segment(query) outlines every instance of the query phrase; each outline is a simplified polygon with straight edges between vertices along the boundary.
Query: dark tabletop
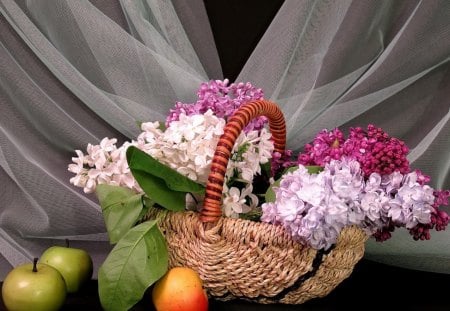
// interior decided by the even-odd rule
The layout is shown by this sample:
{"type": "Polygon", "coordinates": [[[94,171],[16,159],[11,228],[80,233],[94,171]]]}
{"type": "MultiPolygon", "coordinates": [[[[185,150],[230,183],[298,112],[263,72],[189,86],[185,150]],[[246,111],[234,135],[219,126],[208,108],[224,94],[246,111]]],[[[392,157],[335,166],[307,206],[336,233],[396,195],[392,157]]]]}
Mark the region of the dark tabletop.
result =
{"type": "MultiPolygon", "coordinates": [[[[279,311],[298,310],[391,310],[395,309],[400,310],[424,310],[428,311],[441,310],[450,310],[450,274],[441,274],[411,270],[394,267],[365,260],[361,260],[356,266],[351,276],[336,287],[336,289],[327,296],[323,298],[311,300],[301,305],[265,305],[252,303],[244,301],[236,301],[222,302],[211,299],[209,310],[225,310],[229,311],[238,310],[250,311],[255,310],[262,311],[275,310],[279,311]]],[[[62,310],[82,310],[89,311],[102,310],[97,296],[97,283],[94,279],[78,293],[69,295],[62,310]]],[[[143,300],[134,307],[132,311],[153,310],[150,296],[146,294],[143,300]]],[[[1,303],[0,310],[5,310],[3,303],[1,303]]]]}

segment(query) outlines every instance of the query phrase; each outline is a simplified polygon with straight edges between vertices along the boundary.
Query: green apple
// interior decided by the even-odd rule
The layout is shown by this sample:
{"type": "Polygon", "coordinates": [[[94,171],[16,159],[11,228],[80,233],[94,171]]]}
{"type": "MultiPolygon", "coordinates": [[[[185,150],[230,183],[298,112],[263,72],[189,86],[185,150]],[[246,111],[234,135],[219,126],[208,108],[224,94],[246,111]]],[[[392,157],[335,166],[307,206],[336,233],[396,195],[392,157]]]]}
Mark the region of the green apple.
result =
{"type": "Polygon", "coordinates": [[[91,279],[93,271],[93,263],[89,254],[86,250],[78,248],[69,247],[67,239],[67,246],[52,246],[44,251],[40,258],[40,262],[47,264],[57,269],[62,275],[66,283],[68,293],[76,293],[87,281],[91,279]]]}
{"type": "Polygon", "coordinates": [[[35,258],[33,263],[29,263],[18,266],[14,268],[9,272],[4,280],[2,288],[2,299],[8,311],[51,311],[60,309],[64,303],[66,298],[66,286],[62,275],[54,268],[45,264],[37,263],[37,258],[35,258]]]}

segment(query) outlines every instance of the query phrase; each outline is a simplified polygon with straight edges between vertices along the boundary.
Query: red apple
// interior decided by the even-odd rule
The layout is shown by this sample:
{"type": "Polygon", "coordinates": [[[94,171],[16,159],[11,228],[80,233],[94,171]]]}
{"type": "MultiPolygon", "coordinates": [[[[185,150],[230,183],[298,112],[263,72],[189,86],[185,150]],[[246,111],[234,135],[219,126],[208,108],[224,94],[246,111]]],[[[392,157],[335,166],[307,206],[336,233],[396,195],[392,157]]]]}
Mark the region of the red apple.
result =
{"type": "Polygon", "coordinates": [[[208,310],[208,298],[206,292],[203,287],[203,282],[196,271],[187,267],[176,267],[171,269],[160,279],[156,282],[152,290],[152,301],[157,311],[204,311],[208,310]]]}
{"type": "Polygon", "coordinates": [[[93,262],[88,252],[82,249],[69,247],[67,239],[66,241],[67,246],[53,246],[45,250],[40,258],[40,262],[50,265],[59,271],[62,275],[66,283],[68,293],[76,293],[87,281],[91,279],[93,271],[93,262]]]}
{"type": "Polygon", "coordinates": [[[35,258],[33,263],[23,264],[11,270],[7,275],[3,283],[2,290],[2,296],[4,304],[9,311],[51,311],[60,309],[64,303],[66,298],[66,287],[65,282],[61,274],[53,267],[43,264],[37,263],[37,258],[35,258]]]}

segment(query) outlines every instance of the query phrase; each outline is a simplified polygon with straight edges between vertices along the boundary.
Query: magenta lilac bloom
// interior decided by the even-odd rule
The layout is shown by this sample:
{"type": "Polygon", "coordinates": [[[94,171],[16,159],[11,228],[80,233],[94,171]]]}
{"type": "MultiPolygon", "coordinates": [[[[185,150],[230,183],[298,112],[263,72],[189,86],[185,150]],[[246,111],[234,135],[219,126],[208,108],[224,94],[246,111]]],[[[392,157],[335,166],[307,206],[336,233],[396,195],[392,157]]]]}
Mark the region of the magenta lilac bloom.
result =
{"type": "Polygon", "coordinates": [[[360,127],[351,128],[348,138],[344,139],[344,135],[338,128],[331,131],[323,130],[315,137],[312,143],[305,145],[304,150],[298,157],[298,163],[305,165],[318,165],[322,166],[334,159],[339,159],[343,156],[347,156],[358,160],[366,177],[375,172],[381,174],[389,174],[395,171],[402,173],[406,173],[410,171],[409,163],[406,157],[409,151],[404,142],[396,138],[391,137],[381,129],[369,124],[366,131],[360,127]]]}
{"type": "Polygon", "coordinates": [[[344,140],[344,135],[340,130],[336,128],[335,130],[329,131],[325,129],[319,132],[314,139],[312,143],[306,144],[304,147],[304,151],[298,155],[298,164],[309,165],[317,165],[322,166],[334,159],[339,159],[344,155],[344,151],[342,147],[344,140]]]}

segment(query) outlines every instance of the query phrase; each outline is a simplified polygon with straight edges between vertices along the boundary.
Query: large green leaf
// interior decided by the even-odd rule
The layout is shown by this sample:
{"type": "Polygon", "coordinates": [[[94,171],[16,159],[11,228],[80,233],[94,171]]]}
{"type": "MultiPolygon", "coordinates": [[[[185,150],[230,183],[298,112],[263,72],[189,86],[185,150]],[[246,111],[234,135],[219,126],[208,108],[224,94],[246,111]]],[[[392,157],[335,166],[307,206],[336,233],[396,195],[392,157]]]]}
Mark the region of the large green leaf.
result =
{"type": "Polygon", "coordinates": [[[110,242],[110,243],[115,244],[126,234],[128,230],[132,228],[140,218],[143,210],[142,194],[137,194],[130,189],[121,187],[104,184],[99,184],[96,188],[96,194],[101,207],[110,242]]]}
{"type": "Polygon", "coordinates": [[[165,240],[156,223],[156,220],[141,223],[130,230],[115,246],[101,266],[98,273],[99,295],[102,307],[107,311],[119,311],[128,310],[134,305],[141,300],[147,288],[164,275],[168,267],[168,254],[165,240]]]}
{"type": "Polygon", "coordinates": [[[167,166],[161,163],[148,154],[133,146],[130,146],[127,150],[127,160],[131,170],[139,170],[163,179],[169,189],[182,192],[200,193],[204,192],[205,188],[202,184],[197,183],[167,166]]]}
{"type": "Polygon", "coordinates": [[[139,184],[146,194],[157,203],[165,208],[169,210],[176,211],[181,211],[185,209],[186,202],[185,198],[186,196],[186,192],[181,192],[170,190],[166,185],[162,179],[146,173],[140,170],[137,170],[133,172],[134,179],[138,180],[139,184]]]}
{"type": "Polygon", "coordinates": [[[131,146],[127,149],[127,162],[134,177],[141,187],[150,198],[160,205],[170,210],[179,211],[185,209],[185,197],[186,193],[203,193],[205,189],[204,186],[195,182],[156,160],[151,156],[135,147],[131,146]]]}
{"type": "MultiPolygon", "coordinates": [[[[275,202],[276,198],[276,195],[273,189],[275,187],[279,187],[281,180],[283,177],[283,175],[289,172],[293,172],[299,168],[298,166],[292,166],[294,167],[290,167],[284,171],[282,176],[271,185],[267,190],[265,194],[265,202],[269,203],[270,202],[275,202]]],[[[319,166],[306,166],[307,169],[310,174],[314,174],[318,173],[323,170],[323,167],[319,166]]]]}

